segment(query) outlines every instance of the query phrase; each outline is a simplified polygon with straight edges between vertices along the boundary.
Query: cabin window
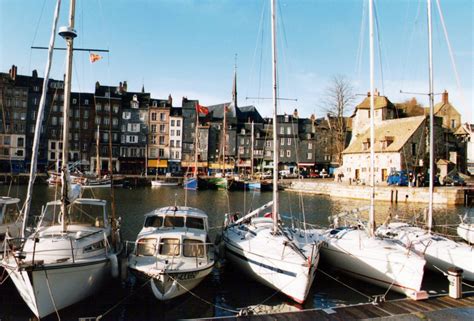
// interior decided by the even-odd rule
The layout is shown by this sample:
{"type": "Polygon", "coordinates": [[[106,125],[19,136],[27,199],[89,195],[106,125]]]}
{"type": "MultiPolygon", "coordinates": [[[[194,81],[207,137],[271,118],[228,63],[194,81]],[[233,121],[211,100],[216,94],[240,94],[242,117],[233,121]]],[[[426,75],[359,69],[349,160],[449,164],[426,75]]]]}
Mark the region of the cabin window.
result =
{"type": "Polygon", "coordinates": [[[157,240],[153,238],[145,238],[143,239],[138,240],[136,248],[136,255],[141,256],[153,256],[155,252],[157,240]]]}
{"type": "Polygon", "coordinates": [[[159,254],[161,255],[176,256],[180,255],[180,248],[179,239],[171,238],[163,238],[160,244],[159,254]]]}
{"type": "Polygon", "coordinates": [[[165,217],[164,226],[167,227],[184,227],[184,217],[174,216],[167,216],[165,217]]]}
{"type": "Polygon", "coordinates": [[[204,245],[202,241],[190,239],[186,239],[184,240],[183,249],[183,255],[186,257],[204,257],[205,253],[204,245]]]}
{"type": "MultiPolygon", "coordinates": [[[[18,219],[18,217],[19,213],[17,209],[16,204],[8,204],[3,206],[7,207],[5,209],[5,215],[2,223],[1,216],[0,219],[0,223],[6,224],[13,223],[18,219]]],[[[0,208],[0,215],[3,210],[4,209],[0,208]]]]}
{"type": "Polygon", "coordinates": [[[163,218],[159,216],[149,216],[151,217],[147,217],[145,221],[144,227],[161,227],[163,223],[163,218]]]}
{"type": "Polygon", "coordinates": [[[186,223],[186,227],[191,228],[199,229],[203,230],[204,228],[204,221],[202,218],[188,217],[187,218],[186,223]]]}

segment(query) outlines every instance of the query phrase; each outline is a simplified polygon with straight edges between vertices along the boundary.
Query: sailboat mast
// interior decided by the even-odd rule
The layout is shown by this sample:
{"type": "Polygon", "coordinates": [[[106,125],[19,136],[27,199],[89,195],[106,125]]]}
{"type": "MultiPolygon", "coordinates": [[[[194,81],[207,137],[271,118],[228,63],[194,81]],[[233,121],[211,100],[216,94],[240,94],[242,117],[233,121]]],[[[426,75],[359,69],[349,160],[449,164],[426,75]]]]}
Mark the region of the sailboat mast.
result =
{"type": "Polygon", "coordinates": [[[226,118],[227,105],[224,104],[223,113],[223,127],[222,146],[222,165],[221,163],[222,169],[222,173],[225,177],[225,171],[226,167],[225,162],[226,144],[226,129],[227,125],[226,118]]]}
{"type": "Polygon", "coordinates": [[[374,149],[375,137],[375,127],[374,120],[375,114],[374,109],[374,99],[375,101],[374,92],[374,34],[373,11],[373,0],[369,0],[369,22],[370,44],[370,115],[369,113],[370,121],[370,185],[371,189],[370,194],[369,227],[369,232],[372,237],[375,233],[375,215],[374,210],[375,188],[375,179],[374,175],[375,161],[374,149]]]}
{"type": "Polygon", "coordinates": [[[196,115],[195,134],[195,146],[194,165],[194,177],[197,178],[197,174],[198,170],[197,165],[198,167],[198,142],[199,144],[198,135],[199,116],[199,112],[198,108],[194,108],[196,109],[196,115]]]}
{"type": "Polygon", "coordinates": [[[97,178],[100,178],[101,174],[101,169],[100,150],[100,125],[98,125],[97,128],[96,147],[96,172],[97,178]]]}
{"type": "Polygon", "coordinates": [[[254,123],[252,119],[251,126],[251,167],[250,171],[251,177],[253,177],[254,169],[253,171],[254,157],[254,123]]]}
{"type": "Polygon", "coordinates": [[[58,0],[56,4],[52,28],[48,50],[48,57],[45,70],[45,74],[43,82],[42,92],[38,109],[34,135],[30,169],[30,175],[27,190],[27,194],[25,202],[21,234],[21,238],[25,238],[27,222],[31,205],[31,200],[33,192],[33,187],[36,176],[39,145],[42,124],[44,116],[44,112],[46,101],[47,92],[52,59],[53,58],[54,46],[61,1],[58,0]]]}
{"type": "Polygon", "coordinates": [[[434,105],[433,82],[433,67],[432,44],[432,25],[431,4],[431,0],[427,0],[428,31],[428,45],[429,67],[429,107],[430,113],[429,146],[429,198],[428,219],[427,226],[428,224],[428,229],[431,233],[432,225],[433,206],[434,172],[435,168],[434,163],[434,105]]]}
{"type": "Polygon", "coordinates": [[[62,141],[63,145],[62,154],[62,187],[61,212],[63,217],[62,220],[62,228],[64,232],[66,228],[66,216],[68,193],[68,185],[66,181],[66,174],[68,170],[69,138],[69,117],[70,101],[71,87],[72,73],[73,51],[73,42],[76,35],[74,30],[75,20],[75,0],[70,0],[69,25],[66,30],[61,30],[60,34],[64,37],[67,43],[67,59],[65,81],[64,99],[63,122],[63,137],[62,141]]]}
{"type": "Polygon", "coordinates": [[[273,93],[273,152],[273,209],[272,213],[273,223],[273,231],[275,234],[277,230],[278,210],[278,162],[279,144],[277,144],[277,126],[277,63],[276,40],[276,23],[275,4],[275,0],[271,0],[271,11],[272,49],[272,71],[273,93]]]}

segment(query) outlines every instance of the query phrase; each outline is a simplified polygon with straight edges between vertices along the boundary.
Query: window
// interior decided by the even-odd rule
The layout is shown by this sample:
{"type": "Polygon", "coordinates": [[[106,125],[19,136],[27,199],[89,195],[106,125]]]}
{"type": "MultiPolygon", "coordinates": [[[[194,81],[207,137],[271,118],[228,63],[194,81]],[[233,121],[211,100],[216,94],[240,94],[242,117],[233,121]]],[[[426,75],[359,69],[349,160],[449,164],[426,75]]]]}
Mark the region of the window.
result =
{"type": "Polygon", "coordinates": [[[289,157],[291,157],[291,150],[287,150],[286,152],[286,156],[289,157]]]}
{"type": "Polygon", "coordinates": [[[118,122],[118,118],[114,117],[112,120],[112,123],[114,127],[118,126],[119,120],[118,122]]]}
{"type": "Polygon", "coordinates": [[[131,113],[129,112],[123,112],[122,114],[122,118],[125,119],[131,119],[131,113]]]}
{"type": "Polygon", "coordinates": [[[83,117],[84,119],[88,119],[89,117],[89,110],[84,110],[83,117]]]}
{"type": "Polygon", "coordinates": [[[280,152],[280,157],[284,157],[284,150],[281,149],[280,152]]]}
{"type": "Polygon", "coordinates": [[[186,257],[204,257],[205,254],[204,245],[202,241],[189,239],[185,239],[183,245],[183,255],[186,257]]]}
{"type": "Polygon", "coordinates": [[[312,154],[313,153],[309,152],[307,154],[307,159],[310,160],[312,159],[312,154]]]}
{"type": "Polygon", "coordinates": [[[56,126],[57,124],[57,117],[53,116],[51,119],[51,125],[56,126]]]}
{"type": "Polygon", "coordinates": [[[284,146],[284,141],[283,137],[280,141],[280,145],[283,146],[284,146]]]}
{"type": "Polygon", "coordinates": [[[101,117],[100,116],[96,116],[95,119],[95,123],[96,125],[100,125],[101,123],[101,117]]]}
{"type": "Polygon", "coordinates": [[[455,119],[451,119],[451,128],[456,128],[456,120],[455,119]]]}
{"type": "Polygon", "coordinates": [[[151,119],[152,121],[156,121],[157,119],[157,115],[154,111],[151,115],[151,119]]]}
{"type": "Polygon", "coordinates": [[[164,113],[160,113],[160,121],[166,121],[166,114],[164,113]]]}
{"type": "Polygon", "coordinates": [[[139,132],[140,130],[140,124],[134,123],[129,123],[127,127],[129,127],[126,129],[130,132],[139,132]]]}
{"type": "Polygon", "coordinates": [[[311,142],[309,142],[308,145],[308,149],[312,149],[313,147],[311,142]]]}
{"type": "Polygon", "coordinates": [[[89,100],[87,99],[84,100],[84,105],[89,105],[89,100]]]}
{"type": "Polygon", "coordinates": [[[287,141],[287,145],[290,146],[291,146],[291,138],[288,138],[287,141]]]}
{"type": "Polygon", "coordinates": [[[160,158],[164,157],[164,149],[160,148],[159,151],[159,156],[160,158]]]}
{"type": "Polygon", "coordinates": [[[119,111],[119,106],[115,104],[113,106],[113,113],[117,114],[119,111]]]}
{"type": "MultiPolygon", "coordinates": [[[[179,239],[169,238],[163,238],[160,243],[159,252],[160,255],[175,256],[180,255],[180,250],[179,239]]],[[[166,227],[166,223],[165,221],[165,225],[166,227]]]]}
{"type": "Polygon", "coordinates": [[[280,134],[283,135],[284,133],[284,127],[280,127],[280,134]]]}
{"type": "Polygon", "coordinates": [[[181,131],[179,130],[176,131],[176,136],[180,137],[181,135],[181,131]]]}
{"type": "Polygon", "coordinates": [[[164,145],[165,143],[165,137],[163,136],[159,136],[159,145],[164,145]]]}
{"type": "Polygon", "coordinates": [[[155,252],[157,240],[152,238],[143,238],[145,239],[141,239],[137,242],[136,251],[136,255],[141,256],[153,256],[155,252]]]}
{"type": "Polygon", "coordinates": [[[179,126],[177,127],[181,126],[181,120],[176,120],[176,126],[179,126]]]}
{"type": "Polygon", "coordinates": [[[171,130],[170,133],[171,136],[175,136],[175,130],[171,130]]]}
{"type": "Polygon", "coordinates": [[[174,147],[174,140],[170,140],[170,147],[174,147]]]}
{"type": "Polygon", "coordinates": [[[171,126],[175,126],[175,121],[173,118],[171,121],[171,126]]]}
{"type": "Polygon", "coordinates": [[[78,129],[80,128],[80,121],[78,120],[77,119],[74,123],[75,128],[78,129]]]}
{"type": "Polygon", "coordinates": [[[161,227],[163,223],[163,218],[159,216],[150,216],[146,218],[144,225],[144,227],[161,227]]]}
{"type": "Polygon", "coordinates": [[[73,98],[72,101],[73,104],[77,104],[77,99],[75,98],[73,98]]]}
{"type": "Polygon", "coordinates": [[[165,219],[164,226],[167,227],[184,227],[184,217],[180,216],[166,216],[165,219]]]}
{"type": "Polygon", "coordinates": [[[17,147],[24,147],[24,138],[22,137],[18,137],[17,140],[17,147]]]}
{"type": "Polygon", "coordinates": [[[176,147],[179,148],[181,147],[180,142],[180,140],[177,140],[176,143],[176,147]]]}
{"type": "Polygon", "coordinates": [[[287,127],[287,135],[291,135],[291,127],[287,127]]]}
{"type": "Polygon", "coordinates": [[[151,131],[152,133],[156,133],[157,129],[156,131],[157,126],[154,124],[152,125],[151,126],[151,131]]]}
{"type": "Polygon", "coordinates": [[[165,125],[164,124],[160,124],[160,133],[165,133],[165,125]]]}
{"type": "Polygon", "coordinates": [[[4,136],[4,145],[10,145],[10,136],[4,136]]]}
{"type": "Polygon", "coordinates": [[[104,111],[109,112],[110,112],[110,105],[106,103],[104,106],[104,111]]]}
{"type": "Polygon", "coordinates": [[[99,103],[96,104],[96,109],[97,111],[101,111],[102,109],[102,105],[99,103]]]}
{"type": "Polygon", "coordinates": [[[417,145],[416,143],[412,143],[411,148],[411,150],[412,156],[416,156],[417,152],[417,148],[416,144],[417,145]]]}

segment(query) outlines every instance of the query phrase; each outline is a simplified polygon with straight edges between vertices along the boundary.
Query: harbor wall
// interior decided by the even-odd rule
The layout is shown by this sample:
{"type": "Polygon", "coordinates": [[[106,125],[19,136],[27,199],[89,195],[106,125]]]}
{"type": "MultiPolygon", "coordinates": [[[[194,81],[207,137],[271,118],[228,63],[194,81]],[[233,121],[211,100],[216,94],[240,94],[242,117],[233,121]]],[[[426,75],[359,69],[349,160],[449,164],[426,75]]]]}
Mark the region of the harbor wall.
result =
{"type": "MultiPolygon", "coordinates": [[[[306,181],[296,180],[291,182],[286,190],[298,192],[327,195],[332,197],[343,198],[348,198],[370,200],[371,187],[366,185],[353,185],[345,183],[339,183],[331,181],[306,181]]],[[[375,201],[384,201],[396,203],[399,202],[408,202],[429,203],[429,187],[423,187],[387,186],[376,186],[375,191],[375,201]]],[[[461,205],[468,203],[472,197],[473,191],[473,187],[442,187],[434,187],[433,200],[434,204],[461,205]]]]}

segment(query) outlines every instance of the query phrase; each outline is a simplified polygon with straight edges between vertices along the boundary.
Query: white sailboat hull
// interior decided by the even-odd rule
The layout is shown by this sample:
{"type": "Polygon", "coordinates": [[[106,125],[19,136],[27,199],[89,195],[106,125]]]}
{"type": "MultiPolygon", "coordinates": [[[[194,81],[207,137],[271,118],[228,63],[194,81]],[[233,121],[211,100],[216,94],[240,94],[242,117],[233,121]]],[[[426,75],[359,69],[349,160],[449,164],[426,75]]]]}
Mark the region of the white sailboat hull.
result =
{"type": "Polygon", "coordinates": [[[457,228],[457,234],[467,242],[470,244],[474,244],[474,224],[464,223],[460,223],[458,227],[457,228]]]}
{"type": "Polygon", "coordinates": [[[226,256],[234,265],[249,276],[257,281],[286,295],[299,303],[303,303],[305,300],[313,282],[319,259],[319,249],[316,243],[310,243],[305,246],[308,259],[306,259],[297,253],[292,247],[288,245],[287,239],[280,235],[272,235],[271,227],[257,231],[254,236],[251,232],[244,237],[245,233],[236,226],[227,229],[224,233],[224,237],[226,256]]]}
{"type": "Polygon", "coordinates": [[[365,230],[351,229],[329,230],[324,234],[325,238],[325,242],[321,249],[323,258],[331,265],[342,272],[351,276],[369,283],[401,293],[413,298],[419,298],[425,262],[423,258],[415,253],[411,252],[394,242],[368,236],[365,230]]]}
{"type": "Polygon", "coordinates": [[[80,301],[96,292],[101,286],[111,275],[111,265],[109,259],[99,259],[93,261],[89,260],[84,263],[79,262],[71,264],[29,267],[24,267],[13,266],[7,270],[19,293],[33,313],[39,318],[46,316],[80,301]]]}
{"type": "Polygon", "coordinates": [[[409,225],[405,223],[391,223],[387,226],[382,226],[378,228],[377,233],[381,235],[395,239],[401,242],[404,246],[408,248],[424,254],[429,269],[439,273],[441,271],[446,272],[449,267],[457,267],[463,270],[463,278],[474,282],[474,251],[473,247],[466,244],[454,241],[440,235],[432,234],[421,228],[409,225]]]}

